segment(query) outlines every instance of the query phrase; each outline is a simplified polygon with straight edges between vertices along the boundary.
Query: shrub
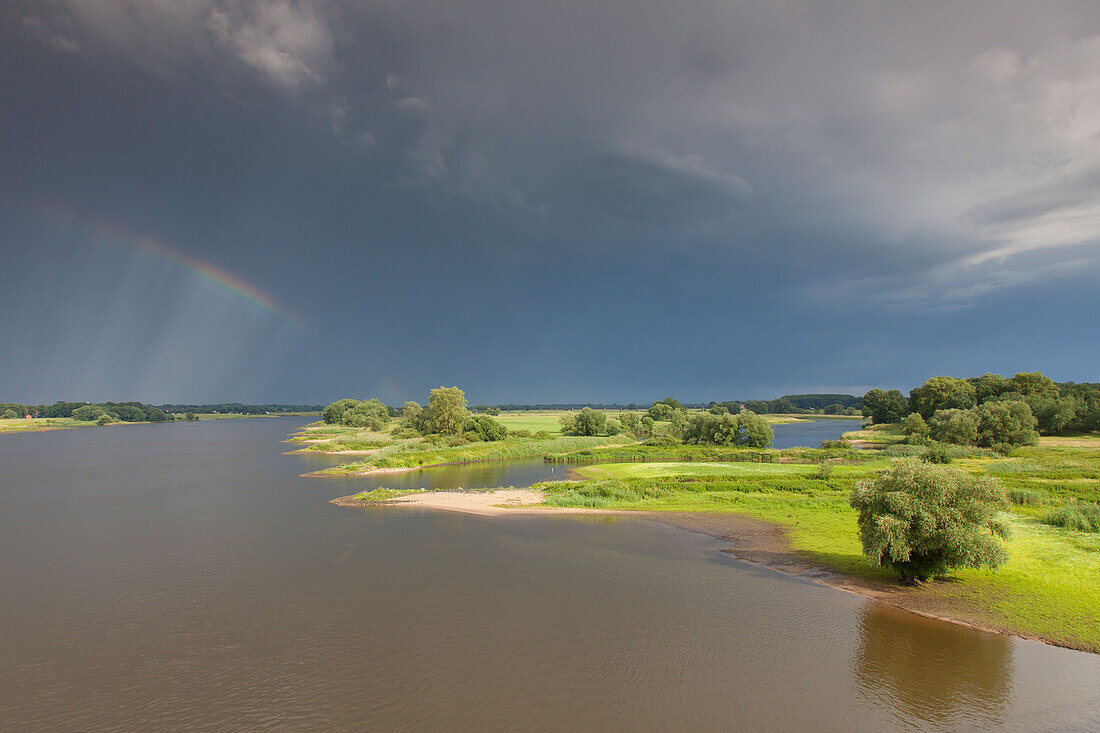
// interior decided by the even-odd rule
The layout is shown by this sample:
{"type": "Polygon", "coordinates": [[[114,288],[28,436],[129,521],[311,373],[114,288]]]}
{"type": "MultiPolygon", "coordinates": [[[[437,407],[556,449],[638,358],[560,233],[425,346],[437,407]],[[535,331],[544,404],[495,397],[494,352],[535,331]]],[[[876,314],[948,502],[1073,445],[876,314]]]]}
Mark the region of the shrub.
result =
{"type": "Polygon", "coordinates": [[[936,411],[929,422],[931,436],[935,441],[966,445],[971,445],[976,442],[978,435],[978,416],[976,411],[968,409],[943,409],[936,411]]]}
{"type": "Polygon", "coordinates": [[[683,432],[685,443],[700,445],[738,445],[762,448],[770,445],[774,436],[772,429],[765,419],[750,412],[746,412],[736,415],[724,414],[718,415],[708,414],[696,415],[691,418],[683,432]]]}
{"type": "Polygon", "coordinates": [[[71,415],[72,419],[84,422],[91,422],[97,420],[100,416],[105,414],[104,408],[98,405],[85,405],[72,411],[71,415]]]}
{"type": "Polygon", "coordinates": [[[19,418],[17,414],[14,410],[9,408],[4,411],[0,418],[5,419],[14,419],[19,418]]]}
{"type": "Polygon", "coordinates": [[[999,567],[1008,557],[997,537],[1007,537],[1007,528],[997,517],[997,510],[1005,504],[1005,493],[999,481],[989,475],[977,478],[956,469],[928,464],[914,459],[899,459],[873,479],[857,482],[850,498],[851,505],[859,511],[858,526],[864,552],[874,564],[890,566],[905,580],[943,576],[954,567],[999,567]]]}
{"type": "Polygon", "coordinates": [[[1084,502],[1070,502],[1054,510],[1042,519],[1044,523],[1070,530],[1094,533],[1100,532],[1100,504],[1084,502]]]}
{"type": "Polygon", "coordinates": [[[654,436],[643,441],[643,445],[649,446],[668,447],[678,445],[682,442],[671,436],[654,436]]]}
{"type": "Polygon", "coordinates": [[[431,390],[428,406],[424,411],[424,419],[426,427],[432,432],[448,435],[455,435],[462,432],[467,419],[469,415],[465,393],[457,387],[445,388],[441,386],[431,390]]]}
{"type": "Polygon", "coordinates": [[[908,443],[918,444],[922,441],[928,439],[930,435],[930,429],[922,416],[918,413],[913,413],[902,419],[901,424],[902,429],[908,439],[908,443]]]}
{"type": "Polygon", "coordinates": [[[896,422],[909,411],[909,403],[899,390],[884,391],[879,389],[871,389],[862,397],[862,414],[876,424],[896,422]]]}
{"type": "Polygon", "coordinates": [[[978,425],[977,442],[985,447],[1031,445],[1038,444],[1037,421],[1027,403],[1022,401],[989,401],[977,407],[978,425]]]}
{"type": "Polygon", "coordinates": [[[504,425],[488,416],[479,415],[467,418],[464,427],[464,434],[469,441],[476,441],[489,442],[502,440],[507,436],[508,432],[504,425]]]}
{"type": "Polygon", "coordinates": [[[821,440],[821,449],[848,449],[852,447],[851,441],[844,439],[840,439],[836,440],[821,440]]]}
{"type": "Polygon", "coordinates": [[[528,438],[532,437],[532,432],[528,429],[516,429],[514,430],[509,430],[508,434],[514,437],[521,438],[528,438]]]}
{"type": "Polygon", "coordinates": [[[819,480],[828,480],[832,473],[832,464],[823,460],[818,465],[817,471],[814,477],[819,480]]]}
{"type": "Polygon", "coordinates": [[[575,415],[563,415],[561,419],[561,431],[563,435],[584,436],[595,436],[607,434],[607,419],[605,413],[586,406],[575,415]]]}
{"type": "Polygon", "coordinates": [[[941,443],[934,443],[930,445],[921,453],[920,458],[923,462],[934,464],[949,464],[952,460],[952,454],[949,448],[945,445],[941,443]]]}
{"type": "Polygon", "coordinates": [[[1007,494],[1009,501],[1015,504],[1033,506],[1047,503],[1046,496],[1042,493],[1034,490],[1024,489],[1010,489],[1007,494]]]}

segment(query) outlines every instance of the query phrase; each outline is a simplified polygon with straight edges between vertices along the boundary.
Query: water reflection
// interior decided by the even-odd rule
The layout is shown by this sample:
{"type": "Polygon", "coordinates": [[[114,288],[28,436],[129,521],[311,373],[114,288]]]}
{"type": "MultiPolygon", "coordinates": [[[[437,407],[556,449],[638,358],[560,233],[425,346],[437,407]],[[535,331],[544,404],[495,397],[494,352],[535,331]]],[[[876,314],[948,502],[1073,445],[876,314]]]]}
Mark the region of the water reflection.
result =
{"type": "Polygon", "coordinates": [[[944,623],[875,603],[869,603],[862,609],[859,624],[860,641],[854,664],[854,676],[860,695],[879,706],[888,706],[899,723],[941,727],[1003,722],[1012,690],[1013,664],[1013,642],[1006,637],[995,634],[981,634],[960,626],[944,623]]]}

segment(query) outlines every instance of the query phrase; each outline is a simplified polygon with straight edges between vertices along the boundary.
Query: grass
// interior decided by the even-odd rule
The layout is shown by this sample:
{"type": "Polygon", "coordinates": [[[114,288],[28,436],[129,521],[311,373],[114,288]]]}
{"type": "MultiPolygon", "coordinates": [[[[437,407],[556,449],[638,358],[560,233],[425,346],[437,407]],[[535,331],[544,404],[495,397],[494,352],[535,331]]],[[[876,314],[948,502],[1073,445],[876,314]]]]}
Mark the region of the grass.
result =
{"type": "MultiPolygon", "coordinates": [[[[792,548],[807,561],[870,580],[892,582],[893,573],[872,565],[863,555],[856,530],[856,513],[847,502],[854,481],[870,476],[889,461],[882,458],[856,464],[834,464],[828,479],[817,479],[817,465],[773,463],[632,463],[592,465],[575,470],[588,481],[554,482],[540,485],[550,506],[574,506],[621,510],[652,510],[736,513],[776,523],[786,529],[792,548]]],[[[1100,535],[1043,525],[1033,504],[1014,504],[1005,515],[1014,533],[1007,544],[1010,562],[998,570],[959,570],[949,582],[930,583],[913,590],[913,595],[965,611],[963,615],[976,623],[1012,630],[1068,645],[1100,652],[1100,624],[1095,611],[1100,605],[1100,535]]],[[[966,470],[990,472],[992,459],[972,460],[966,470]]],[[[1065,456],[1050,465],[1064,467],[1079,462],[1065,456]]],[[[1046,500],[1047,494],[1036,493],[1027,500],[1046,500]]],[[[1091,479],[1090,492],[1097,492],[1097,480],[1091,479]]],[[[1085,455],[1078,460],[1088,466],[1091,459],[1085,455]]]]}
{"type": "Polygon", "coordinates": [[[393,468],[412,468],[536,457],[542,456],[547,452],[573,451],[587,449],[624,439],[617,437],[561,437],[545,439],[523,439],[511,438],[501,441],[477,443],[451,447],[446,446],[426,448],[419,442],[404,442],[381,448],[367,460],[347,464],[318,471],[316,475],[342,475],[357,474],[374,469],[393,468]]]}
{"type": "MultiPolygon", "coordinates": [[[[34,432],[84,427],[99,427],[95,422],[75,420],[71,418],[18,418],[14,419],[0,419],[0,434],[7,433],[34,432]]],[[[114,422],[107,425],[126,425],[137,423],[114,422]]]]}

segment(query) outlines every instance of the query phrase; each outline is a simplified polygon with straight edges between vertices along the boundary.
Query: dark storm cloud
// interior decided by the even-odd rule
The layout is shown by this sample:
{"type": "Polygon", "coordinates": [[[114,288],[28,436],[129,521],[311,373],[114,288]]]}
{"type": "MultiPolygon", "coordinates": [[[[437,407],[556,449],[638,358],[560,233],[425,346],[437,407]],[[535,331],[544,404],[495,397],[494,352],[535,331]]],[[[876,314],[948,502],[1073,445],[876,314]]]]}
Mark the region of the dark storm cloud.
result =
{"type": "MultiPolygon", "coordinates": [[[[860,386],[947,370],[965,347],[942,338],[920,364],[903,361],[895,378],[884,355],[904,344],[901,328],[934,335],[999,317],[993,302],[1071,292],[1097,275],[1100,230],[1100,12],[1093,3],[866,3],[669,1],[292,2],[288,0],[55,0],[11,3],[3,12],[2,186],[9,214],[4,253],[37,238],[33,202],[54,198],[158,236],[288,294],[316,311],[317,331],[261,386],[297,399],[313,353],[331,353],[325,397],[386,387],[397,397],[420,393],[428,382],[465,380],[490,399],[646,398],[652,390],[693,389],[696,397],[806,385],[860,386]],[[756,359],[740,358],[749,343],[767,346],[756,359]],[[396,376],[374,352],[403,362],[396,376]],[[809,344],[820,354],[812,364],[798,357],[809,344]],[[879,373],[859,361],[871,354],[884,366],[879,373]],[[441,345],[450,362],[432,363],[441,345]]],[[[217,368],[192,378],[141,382],[145,390],[192,388],[222,398],[233,383],[217,368]]],[[[1013,369],[1027,361],[1013,346],[993,344],[988,368],[1013,369]]],[[[46,260],[26,255],[21,273],[4,275],[20,287],[46,260]]],[[[241,337],[242,349],[261,354],[265,340],[241,337]]],[[[148,368],[162,370],[168,347],[162,344],[148,368]]],[[[125,341],[124,333],[103,330],[102,343],[125,341]]],[[[136,299],[150,297],[131,283],[122,287],[136,299]]],[[[58,252],[82,243],[52,241],[58,252]]],[[[1066,364],[1089,363],[1077,350],[1066,364]]]]}

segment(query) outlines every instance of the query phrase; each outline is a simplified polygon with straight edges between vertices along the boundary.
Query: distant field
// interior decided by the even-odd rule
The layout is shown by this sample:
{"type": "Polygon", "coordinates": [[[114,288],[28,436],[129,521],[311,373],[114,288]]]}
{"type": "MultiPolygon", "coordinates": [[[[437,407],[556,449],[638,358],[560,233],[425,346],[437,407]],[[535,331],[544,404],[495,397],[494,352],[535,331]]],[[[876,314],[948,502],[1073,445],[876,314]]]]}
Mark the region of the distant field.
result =
{"type": "Polygon", "coordinates": [[[0,419],[0,433],[25,432],[61,429],[93,425],[92,423],[73,420],[69,418],[34,418],[28,419],[20,418],[18,419],[0,419]]]}

